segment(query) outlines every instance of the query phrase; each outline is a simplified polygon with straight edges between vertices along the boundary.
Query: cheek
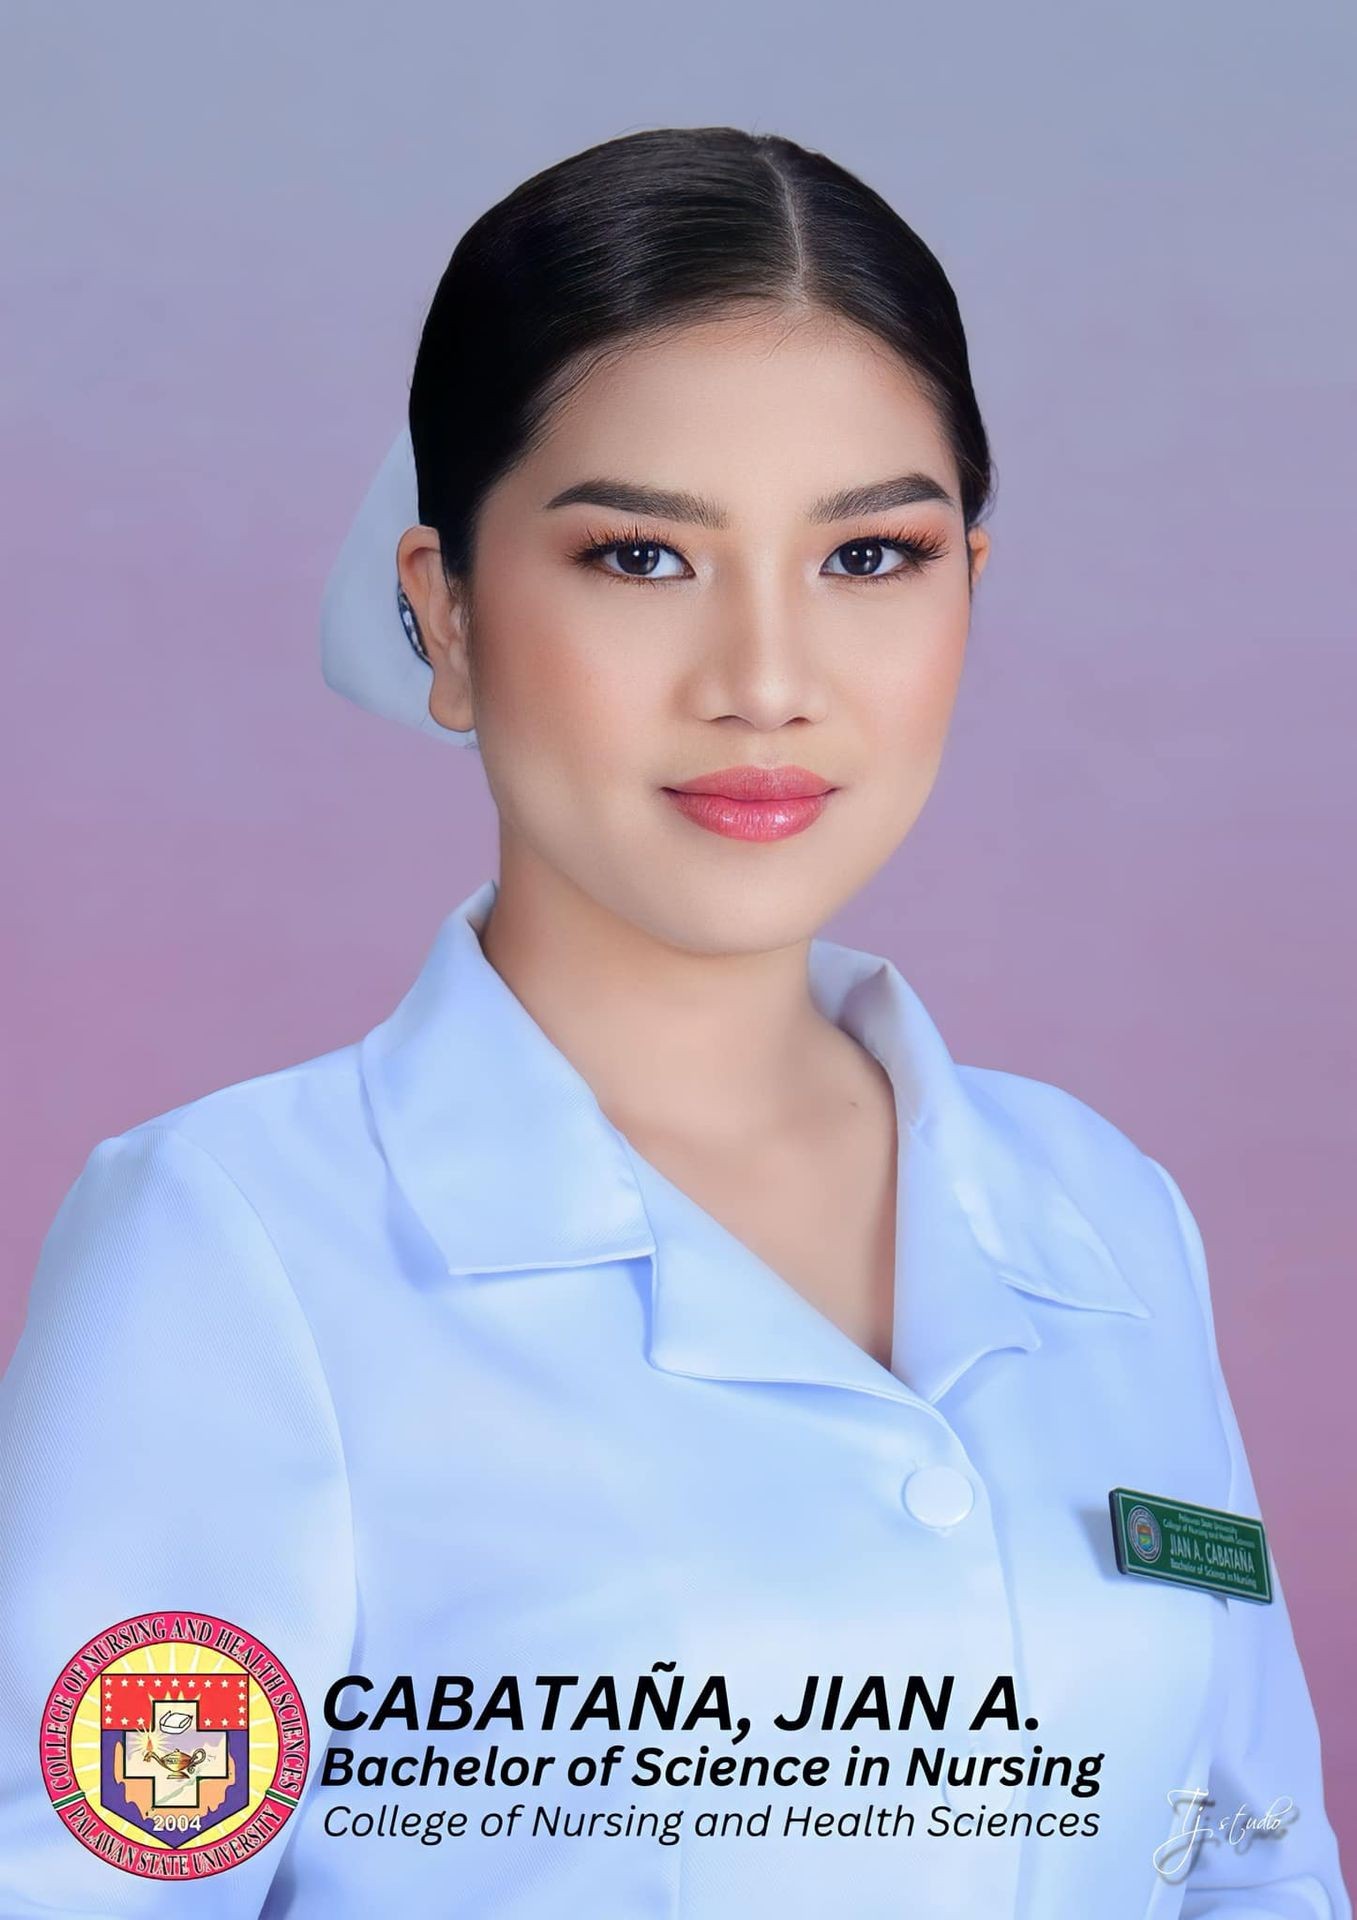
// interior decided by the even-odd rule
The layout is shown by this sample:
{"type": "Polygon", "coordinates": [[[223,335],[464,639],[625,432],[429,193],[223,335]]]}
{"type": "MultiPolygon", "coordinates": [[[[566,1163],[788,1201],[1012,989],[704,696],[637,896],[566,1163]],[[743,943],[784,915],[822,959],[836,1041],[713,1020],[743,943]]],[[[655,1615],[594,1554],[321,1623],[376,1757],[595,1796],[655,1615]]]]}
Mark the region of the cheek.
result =
{"type": "Polygon", "coordinates": [[[479,588],[473,637],[474,677],[481,732],[530,747],[559,734],[551,720],[562,699],[570,696],[574,679],[559,635],[559,620],[543,587],[535,583],[530,571],[518,575],[493,567],[490,553],[483,562],[497,586],[479,588]]]}
{"type": "Polygon", "coordinates": [[[897,761],[903,771],[935,768],[942,753],[956,701],[964,659],[968,622],[968,610],[961,610],[915,631],[883,661],[878,655],[870,673],[864,672],[857,692],[866,735],[882,758],[897,761]]]}
{"type": "Polygon", "coordinates": [[[624,760],[641,730],[638,709],[645,695],[634,671],[628,671],[628,652],[587,609],[571,610],[558,585],[533,592],[531,583],[521,582],[511,595],[499,595],[483,604],[476,631],[478,706],[485,716],[481,736],[503,741],[513,764],[540,781],[581,768],[597,774],[624,760]]]}

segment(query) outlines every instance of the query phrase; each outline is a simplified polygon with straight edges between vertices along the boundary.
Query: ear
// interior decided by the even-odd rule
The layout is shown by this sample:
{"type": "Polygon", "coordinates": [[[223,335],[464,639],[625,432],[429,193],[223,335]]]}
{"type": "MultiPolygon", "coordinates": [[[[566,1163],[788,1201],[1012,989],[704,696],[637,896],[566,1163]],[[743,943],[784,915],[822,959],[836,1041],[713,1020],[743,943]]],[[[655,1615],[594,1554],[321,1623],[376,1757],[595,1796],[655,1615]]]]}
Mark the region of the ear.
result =
{"type": "Polygon", "coordinates": [[[400,582],[415,618],[432,671],[428,708],[431,717],[450,730],[464,733],[474,725],[473,706],[468,649],[469,606],[460,582],[445,576],[438,533],[434,528],[421,525],[408,528],[397,545],[397,568],[400,582]]]}
{"type": "Polygon", "coordinates": [[[980,528],[973,528],[968,535],[969,561],[969,585],[972,592],[979,581],[989,557],[991,542],[987,532],[980,528]]]}

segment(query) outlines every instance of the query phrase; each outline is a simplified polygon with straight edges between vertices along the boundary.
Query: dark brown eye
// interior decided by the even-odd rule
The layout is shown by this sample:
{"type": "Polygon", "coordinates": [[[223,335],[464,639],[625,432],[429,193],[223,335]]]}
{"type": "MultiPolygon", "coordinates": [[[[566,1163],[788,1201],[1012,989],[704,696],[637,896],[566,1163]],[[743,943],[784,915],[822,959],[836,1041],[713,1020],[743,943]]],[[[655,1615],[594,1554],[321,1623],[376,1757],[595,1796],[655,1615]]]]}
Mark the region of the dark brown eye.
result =
{"type": "Polygon", "coordinates": [[[648,577],[654,572],[663,549],[654,543],[626,543],[615,546],[611,551],[617,555],[621,569],[633,577],[648,577]]]}
{"type": "Polygon", "coordinates": [[[636,527],[613,533],[591,532],[572,556],[578,564],[618,580],[641,583],[685,577],[685,564],[676,550],[636,527]],[[674,565],[667,571],[660,571],[666,556],[674,565]]]}
{"type": "Polygon", "coordinates": [[[947,549],[946,539],[937,533],[915,536],[902,533],[891,537],[860,537],[841,544],[831,556],[832,560],[844,559],[843,571],[830,567],[830,572],[839,576],[868,581],[886,580],[917,573],[932,560],[941,556],[947,549]],[[896,564],[882,567],[882,559],[893,556],[896,564]]]}
{"type": "Polygon", "coordinates": [[[855,540],[836,549],[837,554],[845,557],[845,570],[852,575],[871,577],[878,569],[886,549],[881,541],[855,540]]]}

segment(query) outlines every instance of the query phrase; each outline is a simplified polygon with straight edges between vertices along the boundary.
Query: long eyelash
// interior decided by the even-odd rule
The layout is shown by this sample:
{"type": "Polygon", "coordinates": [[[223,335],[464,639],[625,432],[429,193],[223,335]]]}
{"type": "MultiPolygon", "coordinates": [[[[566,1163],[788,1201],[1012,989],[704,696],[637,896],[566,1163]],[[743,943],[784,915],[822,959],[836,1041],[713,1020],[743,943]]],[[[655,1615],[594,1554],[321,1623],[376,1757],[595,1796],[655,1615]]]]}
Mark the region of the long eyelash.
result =
{"type": "MultiPolygon", "coordinates": [[[[857,544],[877,544],[897,550],[905,564],[889,573],[875,576],[841,576],[862,584],[874,585],[916,573],[948,551],[946,536],[932,530],[920,534],[902,530],[892,534],[862,534],[839,543],[833,551],[857,544]]],[[[653,545],[671,553],[679,552],[654,530],[637,523],[617,530],[587,528],[582,544],[571,552],[570,559],[585,567],[615,549],[633,545],[653,545]]],[[[651,584],[646,577],[609,573],[607,577],[629,584],[651,584]]]]}
{"type": "MultiPolygon", "coordinates": [[[[583,543],[571,552],[571,559],[583,566],[588,566],[596,559],[617,548],[633,545],[654,545],[670,552],[678,552],[655,531],[636,524],[619,530],[586,529],[583,543]]],[[[607,577],[631,584],[648,584],[646,577],[608,573],[607,577]]]]}
{"type": "Polygon", "coordinates": [[[861,544],[876,544],[895,549],[902,557],[905,564],[889,573],[873,576],[843,576],[868,585],[881,584],[917,573],[949,550],[946,536],[939,531],[932,530],[921,533],[898,532],[890,535],[868,534],[851,537],[837,546],[835,552],[846,546],[861,544]]]}

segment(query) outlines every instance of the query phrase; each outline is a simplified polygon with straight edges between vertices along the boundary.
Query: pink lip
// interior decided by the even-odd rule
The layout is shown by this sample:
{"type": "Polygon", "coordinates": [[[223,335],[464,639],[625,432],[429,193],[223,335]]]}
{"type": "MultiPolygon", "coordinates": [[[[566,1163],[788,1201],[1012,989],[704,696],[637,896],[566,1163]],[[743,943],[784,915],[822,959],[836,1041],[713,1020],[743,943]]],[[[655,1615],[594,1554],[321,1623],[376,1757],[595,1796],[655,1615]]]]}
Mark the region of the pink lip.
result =
{"type": "Polygon", "coordinates": [[[764,768],[749,763],[715,771],[665,789],[665,791],[715,794],[742,800],[761,800],[818,797],[832,790],[832,784],[804,767],[792,765],[764,768]]]}
{"type": "Polygon", "coordinates": [[[777,840],[801,832],[818,819],[835,787],[819,776],[800,766],[765,768],[745,764],[701,776],[680,786],[661,789],[680,811],[696,824],[727,837],[753,841],[777,840]]]}

